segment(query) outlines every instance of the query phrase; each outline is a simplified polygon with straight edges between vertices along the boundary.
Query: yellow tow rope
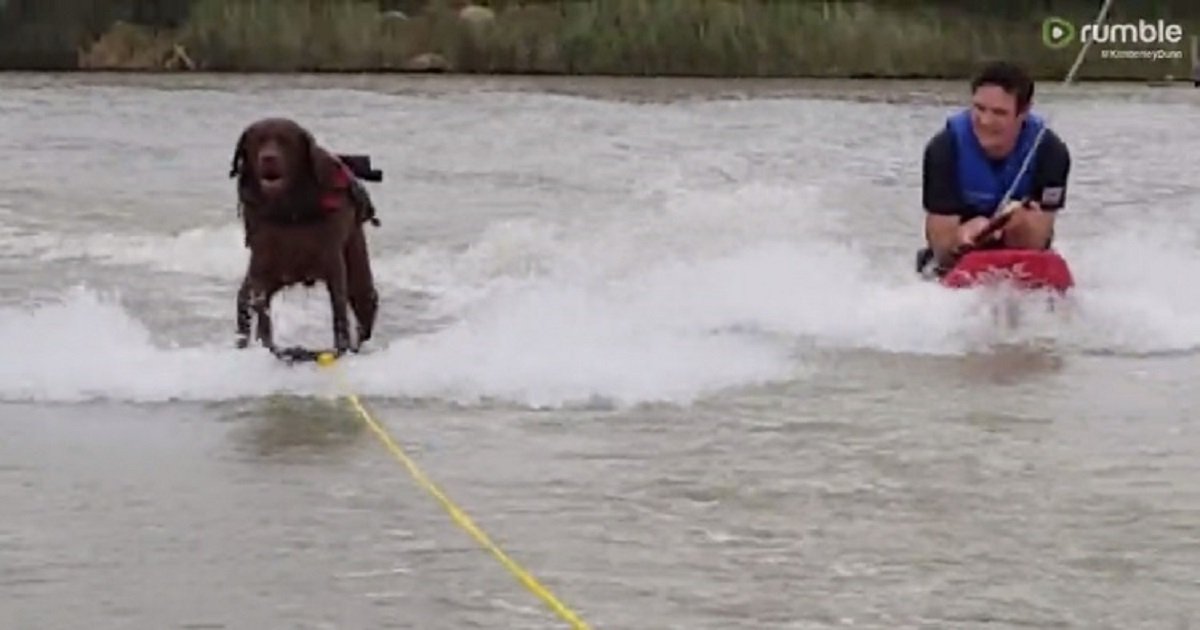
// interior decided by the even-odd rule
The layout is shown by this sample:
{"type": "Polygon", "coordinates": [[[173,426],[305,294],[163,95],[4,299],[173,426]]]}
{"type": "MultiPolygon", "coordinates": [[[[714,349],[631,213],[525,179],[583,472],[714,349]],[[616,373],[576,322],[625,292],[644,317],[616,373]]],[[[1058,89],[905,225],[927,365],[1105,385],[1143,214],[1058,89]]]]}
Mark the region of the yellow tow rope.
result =
{"type": "Polygon", "coordinates": [[[499,548],[458,506],[427,477],[414,460],[410,458],[386,430],[368,411],[356,395],[348,387],[341,372],[336,369],[336,360],[331,353],[323,353],[317,357],[317,364],[333,370],[343,394],[357,414],[388,450],[408,471],[417,483],[440,503],[456,523],[470,534],[477,542],[488,550],[530,591],[573,628],[577,630],[590,630],[588,625],[574,612],[554,596],[552,592],[499,548]]]}

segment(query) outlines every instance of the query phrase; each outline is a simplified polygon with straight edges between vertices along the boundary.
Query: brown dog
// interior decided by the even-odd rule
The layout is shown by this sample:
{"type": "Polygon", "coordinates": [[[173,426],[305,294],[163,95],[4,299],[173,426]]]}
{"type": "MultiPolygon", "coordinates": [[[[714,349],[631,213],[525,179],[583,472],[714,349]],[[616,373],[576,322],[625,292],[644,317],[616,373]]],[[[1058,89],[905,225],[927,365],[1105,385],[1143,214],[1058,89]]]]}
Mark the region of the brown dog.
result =
{"type": "Polygon", "coordinates": [[[325,282],[331,299],[334,347],[338,355],[358,348],[371,337],[379,300],[374,285],[363,225],[367,220],[378,226],[373,207],[361,183],[339,158],[318,146],[307,130],[293,120],[267,117],[248,126],[239,137],[229,177],[238,177],[239,212],[244,221],[245,245],[251,250],[248,271],[237,295],[237,346],[244,349],[249,343],[251,311],[257,315],[257,339],[275,353],[269,309],[272,298],[281,289],[299,282],[311,287],[317,280],[325,282]],[[357,320],[357,339],[352,346],[348,323],[348,305],[357,320]]]}

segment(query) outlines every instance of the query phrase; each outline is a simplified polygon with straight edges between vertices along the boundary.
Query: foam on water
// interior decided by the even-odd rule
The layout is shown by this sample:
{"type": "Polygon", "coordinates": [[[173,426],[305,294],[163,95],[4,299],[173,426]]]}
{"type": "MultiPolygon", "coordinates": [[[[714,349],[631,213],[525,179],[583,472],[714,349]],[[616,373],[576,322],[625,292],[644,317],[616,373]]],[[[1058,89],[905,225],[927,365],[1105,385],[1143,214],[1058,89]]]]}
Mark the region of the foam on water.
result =
{"type": "MultiPolygon", "coordinates": [[[[638,319],[637,313],[587,291],[565,287],[531,287],[512,295],[493,297],[492,307],[467,317],[436,334],[394,341],[384,350],[344,362],[358,390],[366,394],[440,397],[467,402],[494,397],[535,405],[550,405],[599,399],[619,402],[689,399],[708,389],[782,376],[789,369],[785,351],[762,341],[747,342],[719,334],[699,335],[692,331],[659,329],[638,319]]],[[[309,365],[287,367],[262,352],[238,352],[221,343],[186,348],[155,346],[147,329],[114,298],[76,287],[58,301],[31,307],[0,309],[0,339],[9,358],[0,365],[0,398],[70,401],[105,398],[142,401],[223,399],[281,392],[330,394],[330,382],[309,365]]]]}
{"type": "Polygon", "coordinates": [[[1079,289],[1076,296],[1080,320],[1059,332],[1063,341],[1090,352],[1128,354],[1180,353],[1200,350],[1200,290],[1194,281],[1200,272],[1200,249],[1193,230],[1172,230],[1167,227],[1130,226],[1117,226],[1110,234],[1081,243],[1064,243],[1061,249],[1072,263],[1079,289]]]}
{"type": "Polygon", "coordinates": [[[218,399],[260,395],[274,391],[319,392],[322,385],[316,375],[280,372],[277,360],[263,353],[241,353],[219,345],[185,348],[156,346],[147,328],[119,304],[118,297],[76,287],[66,291],[60,299],[36,305],[0,309],[0,347],[5,348],[5,360],[0,362],[0,398],[7,400],[76,401],[95,399],[154,401],[197,399],[218,399]]]}
{"type": "MultiPolygon", "coordinates": [[[[955,354],[984,350],[994,343],[1050,343],[1065,352],[1128,354],[1187,352],[1200,346],[1200,296],[1193,283],[1200,266],[1193,235],[1114,229],[1111,235],[1061,243],[1079,281],[1068,317],[1043,312],[1036,296],[1024,298],[1026,314],[1017,330],[997,329],[991,308],[999,298],[986,291],[949,291],[913,277],[910,250],[879,255],[836,233],[838,212],[811,212],[821,202],[820,191],[749,184],[726,192],[674,193],[657,209],[638,218],[601,223],[526,221],[495,224],[468,247],[431,246],[379,257],[378,272],[385,286],[422,289],[435,296],[430,315],[447,323],[427,334],[374,340],[370,353],[341,363],[357,390],[368,395],[438,398],[470,403],[493,398],[537,407],[603,401],[621,404],[662,401],[684,403],[726,388],[801,378],[815,367],[808,354],[819,348],[854,348],[885,352],[955,354]]],[[[72,400],[110,398],[144,401],[178,399],[214,400],[281,392],[330,394],[330,382],[313,366],[286,367],[264,353],[233,351],[226,334],[198,348],[157,346],[146,323],[115,297],[76,287],[43,304],[0,308],[0,339],[9,357],[0,368],[0,399],[72,400]]],[[[177,270],[212,271],[213,249],[238,249],[222,232],[170,237],[125,252],[93,246],[89,255],[177,270]]],[[[316,299],[284,299],[277,308],[277,341],[304,331],[327,338],[327,303],[319,290],[316,299]]],[[[201,308],[226,316],[229,306],[201,308]]]]}
{"type": "Polygon", "coordinates": [[[3,238],[9,234],[0,233],[9,255],[46,262],[86,259],[104,264],[124,266],[149,266],[161,271],[178,272],[210,277],[224,281],[240,279],[245,270],[247,257],[243,245],[241,224],[230,224],[216,228],[202,227],[186,230],[167,237],[155,233],[131,234],[84,232],[72,233],[50,232],[34,232],[23,234],[18,238],[3,238]]]}

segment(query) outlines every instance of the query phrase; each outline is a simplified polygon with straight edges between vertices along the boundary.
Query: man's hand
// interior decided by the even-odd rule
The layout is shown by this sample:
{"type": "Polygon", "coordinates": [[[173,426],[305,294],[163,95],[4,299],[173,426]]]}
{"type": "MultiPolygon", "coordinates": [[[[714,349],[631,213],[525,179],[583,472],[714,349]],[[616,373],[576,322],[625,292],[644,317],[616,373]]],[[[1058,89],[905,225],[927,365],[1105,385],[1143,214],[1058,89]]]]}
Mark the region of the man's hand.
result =
{"type": "Polygon", "coordinates": [[[992,218],[984,217],[977,217],[962,224],[958,230],[956,247],[958,251],[979,245],[978,241],[985,229],[995,217],[1007,216],[1000,226],[988,234],[989,238],[1006,240],[1006,230],[1011,226],[1017,226],[1017,231],[1021,231],[1026,221],[1031,220],[1031,215],[1043,213],[1040,207],[1036,202],[1030,201],[1025,202],[1013,200],[992,218]]]}
{"type": "Polygon", "coordinates": [[[956,244],[956,251],[959,251],[976,246],[976,240],[989,222],[988,217],[976,217],[963,223],[958,227],[956,244]]]}

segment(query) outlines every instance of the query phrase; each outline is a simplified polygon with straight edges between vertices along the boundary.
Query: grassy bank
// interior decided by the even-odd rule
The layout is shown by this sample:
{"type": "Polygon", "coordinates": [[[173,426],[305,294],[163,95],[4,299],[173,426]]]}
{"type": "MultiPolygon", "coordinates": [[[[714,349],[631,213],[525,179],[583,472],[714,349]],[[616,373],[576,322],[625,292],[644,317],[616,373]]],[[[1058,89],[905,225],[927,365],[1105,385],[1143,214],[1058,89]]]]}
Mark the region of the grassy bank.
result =
{"type": "MultiPolygon", "coordinates": [[[[1053,51],[1041,42],[1041,22],[1047,11],[1011,11],[984,15],[970,9],[970,3],[820,2],[785,0],[590,0],[493,3],[492,9],[444,0],[408,4],[407,12],[384,11],[375,0],[195,0],[182,24],[168,30],[119,24],[79,50],[80,67],[114,69],[186,68],[216,71],[365,71],[440,70],[457,72],[709,76],[902,77],[964,77],[984,59],[1002,57],[1024,62],[1040,78],[1062,78],[1074,60],[1079,45],[1053,51]]],[[[1082,78],[1153,79],[1190,76],[1191,61],[1184,41],[1182,59],[1102,59],[1095,49],[1081,68],[1082,78]]],[[[1082,23],[1094,19],[1094,2],[1074,2],[1054,14],[1082,23]]],[[[1200,32],[1200,22],[1176,18],[1189,34],[1200,32]]]]}

